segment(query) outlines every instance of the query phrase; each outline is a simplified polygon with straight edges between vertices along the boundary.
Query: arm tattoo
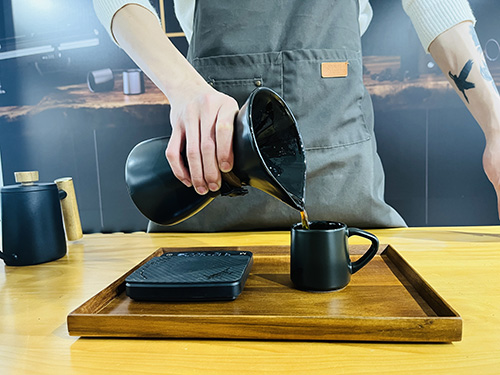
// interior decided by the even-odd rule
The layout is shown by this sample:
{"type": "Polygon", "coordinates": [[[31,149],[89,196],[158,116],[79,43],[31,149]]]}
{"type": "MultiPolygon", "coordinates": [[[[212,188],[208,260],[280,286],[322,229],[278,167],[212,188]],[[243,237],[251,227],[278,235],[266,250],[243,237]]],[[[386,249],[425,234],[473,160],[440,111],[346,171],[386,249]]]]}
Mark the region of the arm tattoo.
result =
{"type": "Polygon", "coordinates": [[[470,34],[476,47],[478,51],[482,53],[481,47],[477,34],[473,25],[471,24],[470,23],[469,30],[470,34]]]}
{"type": "MultiPolygon", "coordinates": [[[[495,92],[498,94],[498,90],[496,85],[490,72],[485,59],[484,58],[481,62],[480,69],[481,74],[484,79],[491,84],[495,92]]],[[[475,46],[478,52],[482,55],[484,55],[476,32],[474,26],[470,23],[469,30],[469,31],[475,46]]]]}
{"type": "Polygon", "coordinates": [[[483,60],[480,67],[480,71],[482,76],[485,80],[491,84],[495,92],[498,94],[498,89],[490,72],[490,70],[489,70],[485,60],[483,60]]]}
{"type": "Polygon", "coordinates": [[[475,87],[475,84],[466,80],[471,70],[474,61],[469,59],[464,66],[458,76],[449,72],[449,75],[452,79],[460,92],[463,94],[468,104],[469,102],[468,98],[465,92],[465,90],[471,89],[475,87]]]}

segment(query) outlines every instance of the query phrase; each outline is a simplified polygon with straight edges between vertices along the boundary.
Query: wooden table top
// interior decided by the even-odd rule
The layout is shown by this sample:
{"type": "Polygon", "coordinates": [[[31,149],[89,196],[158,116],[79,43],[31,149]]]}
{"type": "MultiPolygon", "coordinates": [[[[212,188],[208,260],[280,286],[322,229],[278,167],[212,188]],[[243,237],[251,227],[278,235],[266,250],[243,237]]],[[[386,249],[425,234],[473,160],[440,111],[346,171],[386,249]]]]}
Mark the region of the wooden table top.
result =
{"type": "MultiPolygon", "coordinates": [[[[68,336],[66,318],[69,313],[160,247],[289,245],[289,232],[226,233],[220,234],[150,234],[140,233],[92,234],[70,244],[66,256],[56,261],[36,266],[14,267],[0,266],[0,373],[5,374],[90,374],[96,373],[147,374],[201,373],[205,374],[296,373],[327,374],[339,373],[360,374],[420,373],[433,374],[500,374],[500,226],[484,227],[417,228],[373,230],[382,243],[390,243],[461,316],[464,324],[462,341],[448,344],[410,344],[392,343],[202,340],[92,339],[68,336]]],[[[365,240],[352,237],[352,244],[363,244],[365,240]]]]}

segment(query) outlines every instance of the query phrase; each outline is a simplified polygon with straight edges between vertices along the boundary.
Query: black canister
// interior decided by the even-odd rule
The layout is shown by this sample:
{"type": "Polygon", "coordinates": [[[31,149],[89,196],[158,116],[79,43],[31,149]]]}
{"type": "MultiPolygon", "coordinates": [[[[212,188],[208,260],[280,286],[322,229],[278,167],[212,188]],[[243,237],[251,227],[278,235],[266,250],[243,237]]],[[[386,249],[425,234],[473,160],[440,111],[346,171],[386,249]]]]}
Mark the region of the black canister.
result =
{"type": "Polygon", "coordinates": [[[55,183],[33,183],[33,181],[17,181],[23,184],[1,187],[2,238],[2,250],[0,256],[8,266],[15,266],[32,265],[51,261],[63,257],[67,250],[61,211],[60,199],[67,194],[63,191],[59,191],[55,183]]]}

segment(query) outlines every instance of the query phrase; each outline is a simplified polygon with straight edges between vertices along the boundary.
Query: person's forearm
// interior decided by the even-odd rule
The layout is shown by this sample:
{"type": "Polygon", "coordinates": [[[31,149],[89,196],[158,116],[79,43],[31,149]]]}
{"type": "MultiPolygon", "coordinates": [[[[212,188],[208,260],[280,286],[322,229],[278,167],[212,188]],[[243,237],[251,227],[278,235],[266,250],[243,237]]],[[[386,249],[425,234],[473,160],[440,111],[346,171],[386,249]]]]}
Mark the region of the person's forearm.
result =
{"type": "Polygon", "coordinates": [[[485,61],[483,53],[473,26],[471,22],[464,22],[455,26],[438,36],[430,45],[429,51],[451,84],[481,127],[487,138],[492,135],[500,136],[500,96],[485,61]]]}
{"type": "Polygon", "coordinates": [[[166,152],[166,157],[174,175],[188,187],[193,186],[199,194],[206,194],[210,191],[218,191],[221,186],[221,172],[229,172],[232,168],[234,160],[232,146],[234,120],[238,112],[238,104],[234,99],[214,89],[203,78],[167,38],[154,14],[139,5],[128,4],[117,12],[114,16],[111,28],[113,35],[120,46],[164,93],[170,101],[171,107],[170,113],[171,135],[166,152]]]}
{"type": "Polygon", "coordinates": [[[139,5],[129,4],[118,11],[115,15],[111,26],[114,37],[120,46],[161,90],[167,97],[171,103],[175,100],[176,95],[180,95],[189,86],[196,86],[206,84],[204,80],[171,42],[163,31],[155,15],[139,5]]]}

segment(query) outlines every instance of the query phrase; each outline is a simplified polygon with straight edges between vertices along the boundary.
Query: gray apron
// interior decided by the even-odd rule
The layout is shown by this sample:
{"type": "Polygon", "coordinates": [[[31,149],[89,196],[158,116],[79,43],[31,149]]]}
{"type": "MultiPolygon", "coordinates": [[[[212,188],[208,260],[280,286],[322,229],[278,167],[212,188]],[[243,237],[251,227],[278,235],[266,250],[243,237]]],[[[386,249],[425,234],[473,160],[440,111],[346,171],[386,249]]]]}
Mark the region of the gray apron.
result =
{"type": "MultiPolygon", "coordinates": [[[[305,204],[310,220],[333,220],[364,228],[405,226],[405,222],[396,211],[384,202],[384,177],[381,162],[377,154],[373,128],[374,124],[371,99],[363,84],[361,46],[358,18],[358,0],[244,0],[196,1],[193,36],[187,58],[202,76],[218,90],[235,98],[241,106],[253,89],[262,85],[275,90],[287,103],[296,117],[306,150],[307,175],[305,204]],[[322,77],[322,65],[324,63],[348,63],[347,74],[322,77]]],[[[266,229],[288,229],[291,224],[301,221],[299,212],[261,191],[250,187],[248,195],[236,197],[218,197],[195,216],[179,224],[168,227],[151,224],[149,231],[217,231],[266,229]]]]}

